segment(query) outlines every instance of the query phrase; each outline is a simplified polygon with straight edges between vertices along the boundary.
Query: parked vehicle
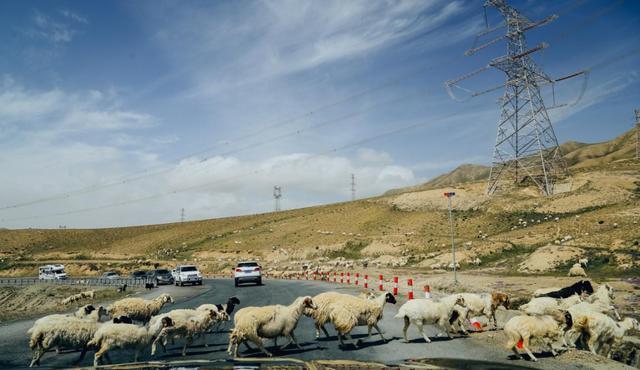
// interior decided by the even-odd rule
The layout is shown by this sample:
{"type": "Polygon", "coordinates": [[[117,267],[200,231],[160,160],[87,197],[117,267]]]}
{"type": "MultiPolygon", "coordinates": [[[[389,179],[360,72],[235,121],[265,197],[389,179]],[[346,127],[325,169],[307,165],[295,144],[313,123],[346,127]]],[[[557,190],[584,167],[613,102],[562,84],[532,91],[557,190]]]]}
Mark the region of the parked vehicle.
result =
{"type": "Polygon", "coordinates": [[[67,279],[67,275],[64,269],[64,265],[60,264],[52,264],[39,267],[39,280],[62,280],[67,279]]]}
{"type": "Polygon", "coordinates": [[[155,270],[151,270],[148,274],[147,276],[149,280],[154,281],[155,281],[157,285],[172,284],[176,281],[175,280],[170,271],[166,269],[157,269],[155,270]]]}
{"type": "Polygon", "coordinates": [[[136,279],[146,279],[147,277],[147,272],[142,270],[138,270],[131,273],[131,278],[136,279]]]}
{"type": "Polygon", "coordinates": [[[202,276],[195,265],[177,265],[175,271],[174,277],[176,286],[182,286],[185,284],[202,285],[202,276]]]}
{"type": "Polygon", "coordinates": [[[117,272],[111,271],[109,271],[102,274],[101,279],[104,279],[115,280],[120,278],[120,276],[117,272]]]}
{"type": "Polygon", "coordinates": [[[235,281],[235,287],[239,286],[239,284],[247,282],[253,282],[257,285],[262,285],[261,272],[261,266],[259,266],[257,262],[253,261],[244,261],[238,263],[235,269],[234,275],[235,281]]]}

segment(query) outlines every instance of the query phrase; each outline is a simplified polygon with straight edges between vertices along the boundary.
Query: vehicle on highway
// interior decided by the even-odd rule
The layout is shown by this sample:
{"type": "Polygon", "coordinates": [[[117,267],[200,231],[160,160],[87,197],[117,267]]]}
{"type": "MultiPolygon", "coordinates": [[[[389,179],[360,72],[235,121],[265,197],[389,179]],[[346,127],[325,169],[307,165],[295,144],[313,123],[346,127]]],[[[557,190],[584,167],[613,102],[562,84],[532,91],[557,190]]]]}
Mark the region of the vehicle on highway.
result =
{"type": "Polygon", "coordinates": [[[174,284],[175,280],[170,270],[164,269],[157,269],[155,270],[148,271],[147,278],[152,281],[155,281],[157,285],[163,285],[174,284]]]}
{"type": "Polygon", "coordinates": [[[109,271],[102,274],[101,279],[115,280],[120,278],[120,276],[117,272],[111,271],[109,271]]]}
{"type": "Polygon", "coordinates": [[[253,261],[243,261],[238,263],[235,269],[234,274],[234,281],[236,287],[243,283],[250,282],[254,283],[257,285],[262,285],[261,272],[261,267],[257,262],[253,261]]]}
{"type": "Polygon", "coordinates": [[[142,270],[136,270],[138,271],[133,271],[130,275],[131,278],[134,279],[146,279],[147,277],[147,272],[142,270]]]}
{"type": "Polygon", "coordinates": [[[175,281],[175,286],[182,286],[185,284],[202,285],[202,276],[195,265],[177,265],[173,276],[175,281]]]}
{"type": "Polygon", "coordinates": [[[67,279],[67,275],[64,269],[64,264],[52,264],[39,267],[39,280],[62,280],[67,279]]]}

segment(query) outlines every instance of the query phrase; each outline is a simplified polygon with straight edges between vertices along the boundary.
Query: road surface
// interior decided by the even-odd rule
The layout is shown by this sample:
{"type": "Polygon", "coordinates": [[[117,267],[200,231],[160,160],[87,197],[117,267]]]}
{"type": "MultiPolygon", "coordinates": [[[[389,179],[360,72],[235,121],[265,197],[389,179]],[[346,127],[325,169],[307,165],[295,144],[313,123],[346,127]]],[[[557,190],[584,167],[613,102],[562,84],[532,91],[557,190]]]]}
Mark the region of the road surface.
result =
{"type": "MultiPolygon", "coordinates": [[[[409,359],[427,358],[436,359],[459,359],[489,361],[504,365],[504,369],[522,366],[550,369],[584,369],[584,366],[563,364],[552,358],[541,358],[539,363],[508,359],[509,353],[501,346],[490,346],[480,339],[471,337],[459,337],[452,340],[436,338],[428,345],[413,327],[409,329],[410,343],[402,342],[402,321],[394,318],[400,304],[395,305],[387,304],[380,327],[385,331],[385,337],[392,339],[384,344],[377,335],[357,349],[353,348],[340,349],[335,336],[329,340],[316,340],[312,319],[302,317],[296,330],[296,336],[303,349],[299,350],[294,347],[281,351],[270,347],[272,340],[266,343],[275,356],[307,360],[333,359],[358,360],[386,364],[398,364],[409,359]]],[[[277,280],[267,280],[263,286],[246,286],[234,288],[232,280],[206,280],[204,286],[186,287],[164,286],[146,295],[153,296],[165,291],[175,295],[177,303],[163,307],[163,312],[177,308],[193,308],[204,303],[223,303],[231,296],[237,296],[241,302],[240,307],[273,304],[290,304],[297,296],[314,295],[330,289],[356,294],[355,289],[317,281],[277,280]]],[[[32,326],[34,320],[24,320],[0,326],[0,369],[27,368],[31,358],[26,331],[32,326]]],[[[188,350],[186,359],[180,355],[181,341],[169,346],[167,354],[160,352],[153,360],[167,361],[194,360],[224,360],[228,366],[230,360],[226,352],[228,332],[207,335],[208,348],[197,340],[188,350]]],[[[68,352],[57,355],[49,351],[41,360],[42,368],[69,368],[79,356],[79,352],[68,352]]],[[[115,364],[133,361],[133,353],[125,350],[114,350],[110,355],[115,364]]],[[[242,345],[240,356],[263,357],[261,351],[249,352],[242,345]]],[[[354,338],[366,337],[366,327],[359,327],[352,332],[354,338]]],[[[93,355],[90,351],[79,366],[92,366],[93,355]]],[[[148,351],[140,360],[147,361],[152,359],[148,351]]],[[[430,328],[430,335],[436,336],[436,328],[430,328]]],[[[333,334],[333,328],[328,324],[329,331],[333,334]]]]}

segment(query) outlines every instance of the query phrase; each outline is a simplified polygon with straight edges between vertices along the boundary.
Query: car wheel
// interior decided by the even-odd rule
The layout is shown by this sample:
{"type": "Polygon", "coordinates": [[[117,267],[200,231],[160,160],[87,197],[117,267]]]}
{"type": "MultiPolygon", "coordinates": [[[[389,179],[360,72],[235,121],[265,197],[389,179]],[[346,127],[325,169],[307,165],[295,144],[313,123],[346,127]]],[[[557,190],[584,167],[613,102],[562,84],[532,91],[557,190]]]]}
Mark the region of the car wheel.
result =
{"type": "Polygon", "coordinates": [[[262,281],[260,277],[257,281],[257,285],[259,286],[262,285],[262,281]]]}
{"type": "Polygon", "coordinates": [[[198,285],[202,285],[203,283],[204,282],[200,281],[199,280],[198,285]]]}
{"type": "Polygon", "coordinates": [[[235,287],[238,287],[239,285],[239,283],[237,279],[235,279],[234,283],[235,287]]]}
{"type": "Polygon", "coordinates": [[[184,284],[181,280],[180,285],[182,288],[184,285],[184,284]]]}

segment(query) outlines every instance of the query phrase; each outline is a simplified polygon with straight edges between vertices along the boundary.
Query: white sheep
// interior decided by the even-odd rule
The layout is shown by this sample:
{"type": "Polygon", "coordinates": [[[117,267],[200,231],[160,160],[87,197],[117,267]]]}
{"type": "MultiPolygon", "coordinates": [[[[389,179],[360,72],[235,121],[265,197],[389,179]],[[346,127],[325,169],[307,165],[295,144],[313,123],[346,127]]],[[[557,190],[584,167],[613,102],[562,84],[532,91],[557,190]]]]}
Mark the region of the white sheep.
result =
{"type": "Polygon", "coordinates": [[[169,295],[165,293],[151,300],[147,300],[140,298],[126,298],[115,302],[109,306],[108,311],[109,315],[112,317],[126,316],[132,319],[146,323],[150,320],[152,316],[157,315],[165,303],[174,303],[173,298],[169,295]]]}
{"type": "Polygon", "coordinates": [[[585,277],[587,276],[586,272],[580,263],[575,263],[570,269],[567,276],[571,277],[574,276],[578,276],[585,277]]]}
{"type": "MultiPolygon", "coordinates": [[[[151,328],[128,324],[118,323],[105,323],[98,328],[93,337],[86,345],[98,348],[94,356],[94,366],[98,366],[103,356],[108,359],[108,351],[112,349],[121,348],[119,349],[130,348],[135,349],[134,362],[138,361],[139,354],[141,350],[148,346],[155,336],[151,328]]],[[[170,320],[162,319],[163,328],[170,328],[172,324],[170,320]]]]}
{"type": "Polygon", "coordinates": [[[580,258],[578,261],[579,264],[584,268],[586,268],[589,261],[588,258],[580,258]]]}
{"type": "Polygon", "coordinates": [[[89,319],[94,321],[99,322],[103,316],[107,315],[107,311],[105,307],[99,305],[97,309],[91,304],[80,307],[74,314],[75,317],[89,319]]]}
{"type": "Polygon", "coordinates": [[[538,361],[529,348],[531,340],[538,340],[547,345],[554,357],[558,354],[551,344],[556,340],[561,339],[565,345],[563,327],[566,331],[571,328],[573,324],[572,316],[567,311],[554,311],[552,315],[518,316],[513,317],[504,325],[504,332],[507,338],[506,348],[512,350],[518,357],[522,358],[516,347],[521,341],[522,347],[533,361],[538,361]]]}
{"type": "Polygon", "coordinates": [[[631,329],[640,330],[640,325],[636,319],[630,318],[626,318],[618,323],[607,315],[596,312],[591,312],[576,321],[576,328],[584,333],[588,334],[588,338],[587,345],[590,351],[594,354],[600,353],[604,355],[610,356],[611,347],[622,340],[625,334],[631,329]]]}
{"type": "Polygon", "coordinates": [[[230,335],[229,344],[227,352],[237,358],[239,344],[244,343],[248,347],[245,341],[250,341],[255,344],[268,356],[273,356],[264,346],[262,338],[276,338],[279,336],[285,336],[289,342],[280,348],[284,348],[293,342],[298,348],[300,347],[295,339],[294,330],[305,308],[315,309],[315,304],[310,296],[296,298],[293,303],[288,306],[278,305],[273,305],[261,307],[247,307],[242,309],[237,312],[234,318],[235,326],[230,335]]]}
{"type": "Polygon", "coordinates": [[[375,328],[382,339],[385,340],[383,333],[378,326],[378,322],[383,318],[384,307],[386,303],[396,304],[396,299],[391,293],[385,292],[372,299],[365,299],[349,295],[344,295],[344,297],[335,302],[331,303],[329,310],[329,319],[333,324],[338,333],[338,337],[341,345],[344,345],[343,337],[346,337],[354,346],[358,346],[358,342],[354,342],[350,334],[354,327],[359,326],[367,326],[368,330],[368,338],[372,337],[372,329],[375,328]]]}
{"type": "Polygon", "coordinates": [[[408,342],[407,331],[411,323],[415,325],[427,343],[431,342],[424,329],[424,325],[433,324],[437,326],[450,338],[451,322],[457,320],[458,311],[454,309],[455,305],[465,307],[465,299],[460,295],[454,295],[453,301],[449,300],[441,301],[436,301],[432,299],[415,299],[407,302],[401,306],[395,318],[404,319],[403,335],[405,342],[408,342]]]}
{"type": "Polygon", "coordinates": [[[153,317],[149,324],[150,332],[157,336],[152,345],[152,355],[156,354],[156,344],[159,342],[166,353],[166,344],[167,338],[184,337],[186,340],[182,350],[182,356],[186,356],[186,349],[192,342],[194,337],[204,334],[209,329],[213,322],[217,321],[220,317],[217,311],[209,310],[178,309],[153,317]],[[163,331],[166,325],[165,318],[169,318],[172,324],[170,328],[163,331]]]}
{"type": "MultiPolygon", "coordinates": [[[[607,304],[600,301],[595,301],[594,303],[584,302],[579,303],[568,308],[569,311],[576,322],[581,322],[592,313],[598,313],[605,314],[609,316],[614,316],[617,320],[621,320],[617,311],[613,305],[607,304]]],[[[572,329],[567,332],[566,337],[570,346],[575,347],[575,344],[580,337],[582,333],[576,325],[572,329]]]]}
{"type": "Polygon", "coordinates": [[[46,351],[53,348],[81,348],[82,350],[78,363],[83,359],[88,348],[88,343],[91,339],[101,324],[94,320],[78,318],[73,316],[59,315],[50,315],[35,322],[33,327],[29,329],[27,333],[30,334],[29,346],[34,353],[30,366],[32,367],[40,364],[40,360],[46,351]]]}

